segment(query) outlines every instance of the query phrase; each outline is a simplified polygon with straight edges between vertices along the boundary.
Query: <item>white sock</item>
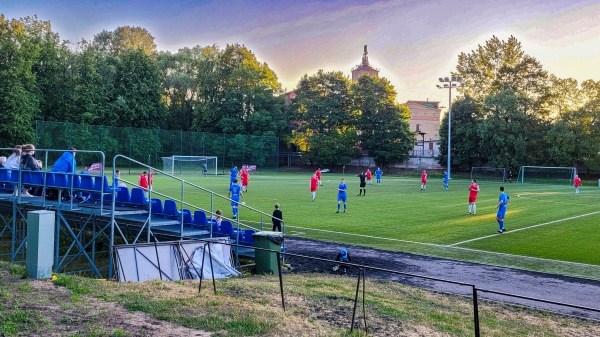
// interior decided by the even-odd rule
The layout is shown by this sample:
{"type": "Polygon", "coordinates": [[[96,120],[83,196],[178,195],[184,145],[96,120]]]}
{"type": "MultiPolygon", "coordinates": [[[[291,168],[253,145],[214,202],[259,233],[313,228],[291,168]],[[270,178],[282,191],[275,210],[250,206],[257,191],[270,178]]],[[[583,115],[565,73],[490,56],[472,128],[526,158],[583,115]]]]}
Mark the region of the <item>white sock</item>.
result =
{"type": "Polygon", "coordinates": [[[476,213],[476,206],[474,203],[473,208],[473,213],[476,213]]]}
{"type": "Polygon", "coordinates": [[[472,205],[470,203],[468,206],[468,212],[470,213],[472,209],[472,205]]]}

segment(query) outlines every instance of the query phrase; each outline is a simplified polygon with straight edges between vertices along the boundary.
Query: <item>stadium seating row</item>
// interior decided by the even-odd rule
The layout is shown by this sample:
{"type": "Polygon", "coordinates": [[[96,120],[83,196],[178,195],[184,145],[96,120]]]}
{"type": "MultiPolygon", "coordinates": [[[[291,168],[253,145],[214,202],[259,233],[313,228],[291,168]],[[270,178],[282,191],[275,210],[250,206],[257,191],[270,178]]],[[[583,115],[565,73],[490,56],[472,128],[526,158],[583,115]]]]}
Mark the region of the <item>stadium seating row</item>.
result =
{"type": "Polygon", "coordinates": [[[5,169],[0,169],[0,183],[5,184],[5,188],[13,189],[13,185],[19,182],[19,171],[21,174],[21,184],[29,186],[44,186],[52,188],[58,188],[69,189],[72,187],[74,190],[89,191],[97,193],[101,192],[106,193],[111,193],[112,189],[105,175],[99,176],[70,174],[64,173],[37,171],[21,171],[5,169]]]}

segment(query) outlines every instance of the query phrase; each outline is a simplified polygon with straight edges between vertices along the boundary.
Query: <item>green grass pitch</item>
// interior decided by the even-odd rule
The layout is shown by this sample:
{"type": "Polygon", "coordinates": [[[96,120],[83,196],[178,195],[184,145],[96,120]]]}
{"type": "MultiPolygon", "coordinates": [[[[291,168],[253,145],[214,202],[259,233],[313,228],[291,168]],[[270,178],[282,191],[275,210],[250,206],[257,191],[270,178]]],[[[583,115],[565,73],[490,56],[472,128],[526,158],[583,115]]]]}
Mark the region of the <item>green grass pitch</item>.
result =
{"type": "MultiPolygon", "coordinates": [[[[288,235],[409,252],[589,277],[600,279],[600,188],[585,183],[578,195],[572,186],[506,183],[479,181],[481,191],[477,199],[477,215],[467,215],[468,180],[451,180],[449,190],[443,190],[441,177],[429,178],[426,191],[421,191],[419,177],[397,177],[383,176],[381,185],[367,185],[367,196],[359,196],[359,178],[353,175],[345,175],[348,191],[348,213],[337,213],[337,188],[342,174],[323,174],[323,186],[318,190],[316,201],[312,203],[309,188],[310,174],[253,174],[250,178],[249,188],[243,199],[249,207],[271,214],[275,202],[281,204],[288,235]],[[495,235],[498,227],[495,217],[500,185],[504,185],[511,198],[505,220],[507,232],[495,235]]],[[[186,185],[185,202],[208,209],[223,209],[225,217],[232,217],[230,202],[186,185]]],[[[229,176],[185,176],[186,180],[227,197],[229,176]]],[[[181,183],[156,175],[154,186],[156,191],[178,198],[181,194],[181,183]]],[[[266,230],[270,230],[270,220],[255,212],[241,208],[240,221],[256,226],[264,220],[266,230]]]]}

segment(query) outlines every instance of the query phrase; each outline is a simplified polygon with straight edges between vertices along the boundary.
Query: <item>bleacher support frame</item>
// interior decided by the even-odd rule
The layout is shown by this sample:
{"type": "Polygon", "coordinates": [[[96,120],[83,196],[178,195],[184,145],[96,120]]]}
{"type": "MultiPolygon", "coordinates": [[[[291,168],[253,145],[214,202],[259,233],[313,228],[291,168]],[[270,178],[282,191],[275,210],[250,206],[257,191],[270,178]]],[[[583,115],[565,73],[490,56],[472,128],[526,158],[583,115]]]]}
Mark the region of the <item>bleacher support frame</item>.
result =
{"type": "MultiPolygon", "coordinates": [[[[151,204],[146,208],[117,207],[115,186],[108,186],[106,190],[105,158],[103,152],[78,150],[77,153],[89,153],[101,157],[102,171],[100,176],[95,176],[95,181],[102,181],[100,190],[82,190],[86,192],[100,192],[100,203],[93,204],[89,203],[81,204],[70,201],[50,201],[43,197],[27,198],[7,193],[0,194],[0,240],[8,241],[7,236],[10,232],[10,263],[25,263],[25,258],[27,237],[26,232],[27,212],[31,210],[51,210],[56,212],[54,271],[58,273],[84,273],[100,278],[113,278],[116,270],[114,263],[115,244],[133,244],[139,242],[158,242],[164,240],[172,240],[199,239],[213,237],[212,227],[208,230],[191,230],[184,228],[183,219],[161,219],[153,216],[151,204]]],[[[181,209],[186,208],[202,210],[214,215],[213,198],[219,198],[231,201],[227,196],[221,195],[122,155],[116,155],[112,161],[112,174],[114,178],[117,161],[128,161],[148,171],[163,175],[181,184],[181,194],[176,199],[152,188],[148,189],[150,201],[153,197],[173,199],[181,209]],[[202,191],[210,194],[210,207],[203,208],[185,201],[185,190],[192,191],[202,191]]],[[[239,209],[259,214],[258,229],[263,230],[265,220],[270,221],[271,215],[241,204],[239,209]]],[[[76,174],[62,174],[68,176],[69,185],[63,188],[72,195],[82,189],[76,189],[74,185],[76,174]]],[[[19,169],[10,172],[18,174],[18,179],[14,184],[17,191],[21,191],[24,184],[22,180],[23,174],[27,172],[19,169]]],[[[252,228],[239,220],[224,218],[234,223],[237,229],[252,228]]],[[[36,149],[37,153],[46,153],[46,164],[48,161],[48,153],[69,151],[70,150],[36,149]]],[[[46,183],[51,172],[43,171],[43,184],[39,186],[45,190],[48,186],[46,183]]],[[[244,248],[236,244],[234,248],[236,259],[236,267],[239,267],[238,255],[244,248]]],[[[137,182],[121,180],[131,187],[140,187],[137,182]]],[[[9,254],[3,251],[0,256],[9,254]]],[[[13,149],[1,149],[9,152],[13,149]]],[[[285,222],[282,228],[285,234],[285,222]]]]}

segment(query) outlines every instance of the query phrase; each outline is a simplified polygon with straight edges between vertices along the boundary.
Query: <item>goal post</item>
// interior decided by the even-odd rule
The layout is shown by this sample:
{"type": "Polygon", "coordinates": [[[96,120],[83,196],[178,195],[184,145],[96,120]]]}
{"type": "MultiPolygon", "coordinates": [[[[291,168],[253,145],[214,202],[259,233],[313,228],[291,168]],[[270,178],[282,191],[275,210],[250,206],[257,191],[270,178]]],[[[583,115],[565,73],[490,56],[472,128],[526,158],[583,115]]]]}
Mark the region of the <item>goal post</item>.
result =
{"type": "Polygon", "coordinates": [[[556,167],[534,166],[520,166],[518,180],[521,183],[557,184],[567,185],[571,185],[577,172],[576,167],[556,167]]]}
{"type": "Polygon", "coordinates": [[[507,179],[505,168],[487,167],[472,167],[471,172],[471,180],[475,179],[480,180],[496,181],[503,182],[507,179]]]}
{"type": "Polygon", "coordinates": [[[205,174],[205,168],[206,170],[206,175],[217,175],[217,165],[218,161],[216,156],[179,156],[175,155],[168,157],[162,157],[163,161],[164,172],[173,175],[201,175],[205,174]]]}

